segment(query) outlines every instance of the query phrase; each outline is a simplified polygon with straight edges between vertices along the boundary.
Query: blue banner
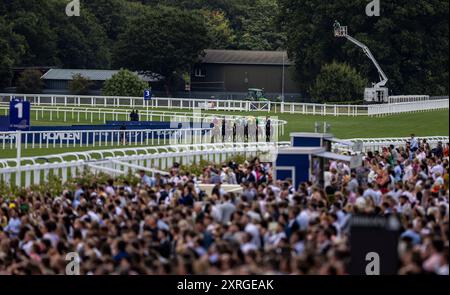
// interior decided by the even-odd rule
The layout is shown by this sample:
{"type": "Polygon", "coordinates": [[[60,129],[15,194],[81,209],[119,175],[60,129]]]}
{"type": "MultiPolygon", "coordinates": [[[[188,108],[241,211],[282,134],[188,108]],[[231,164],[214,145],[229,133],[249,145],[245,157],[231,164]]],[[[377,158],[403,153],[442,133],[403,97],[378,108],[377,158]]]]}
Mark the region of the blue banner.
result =
{"type": "MultiPolygon", "coordinates": [[[[150,130],[145,132],[129,130],[104,130],[96,132],[84,132],[71,129],[73,130],[50,130],[33,133],[22,133],[22,143],[33,144],[37,145],[41,144],[58,145],[77,145],[81,144],[86,145],[98,144],[101,142],[102,145],[111,144],[116,144],[119,142],[145,144],[147,140],[150,144],[152,141],[157,144],[157,140],[174,138],[180,139],[186,133],[180,129],[174,129],[166,132],[162,132],[155,130],[150,130]]],[[[15,141],[16,134],[0,134],[0,136],[6,143],[15,141]]],[[[202,136],[208,131],[202,130],[202,136]]]]}
{"type": "Polygon", "coordinates": [[[10,119],[10,130],[25,130],[23,131],[29,130],[30,126],[30,101],[24,101],[15,99],[10,101],[9,117],[10,119]]]}
{"type": "Polygon", "coordinates": [[[144,89],[144,94],[143,96],[145,101],[151,100],[152,94],[152,93],[151,89],[146,89],[145,91],[144,89]]]}

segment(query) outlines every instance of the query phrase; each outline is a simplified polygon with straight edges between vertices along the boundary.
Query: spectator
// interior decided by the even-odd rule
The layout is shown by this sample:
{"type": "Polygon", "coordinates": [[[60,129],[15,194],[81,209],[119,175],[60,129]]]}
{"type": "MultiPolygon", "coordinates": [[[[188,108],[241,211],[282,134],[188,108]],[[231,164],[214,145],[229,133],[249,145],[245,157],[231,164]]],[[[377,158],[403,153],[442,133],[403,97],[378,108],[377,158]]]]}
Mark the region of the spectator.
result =
{"type": "Polygon", "coordinates": [[[155,182],[155,180],[147,175],[146,174],[144,170],[140,170],[139,173],[141,180],[141,182],[142,184],[147,186],[150,187],[154,186],[155,182]]]}
{"type": "Polygon", "coordinates": [[[339,160],[324,164],[328,176],[326,188],[313,181],[301,183],[295,189],[292,179],[280,180],[273,179],[271,166],[257,158],[236,163],[232,161],[219,166],[213,163],[205,163],[189,172],[176,162],[169,170],[170,175],[158,174],[151,177],[141,170],[136,177],[103,179],[99,177],[75,179],[65,185],[60,193],[26,189],[15,198],[0,195],[0,274],[65,274],[65,252],[76,252],[80,254],[80,270],[82,274],[185,274],[189,273],[236,274],[246,273],[250,267],[254,273],[311,274],[346,273],[350,256],[349,226],[352,215],[397,215],[402,225],[399,243],[400,264],[398,274],[430,273],[448,275],[448,223],[449,219],[448,160],[444,147],[442,153],[434,151],[423,140],[416,151],[390,146],[379,152],[364,152],[363,166],[351,170],[339,160]],[[237,194],[226,192],[225,184],[240,184],[242,192],[237,194]],[[200,189],[203,183],[215,184],[211,195],[200,189]],[[200,175],[194,175],[198,169],[200,175]]]}

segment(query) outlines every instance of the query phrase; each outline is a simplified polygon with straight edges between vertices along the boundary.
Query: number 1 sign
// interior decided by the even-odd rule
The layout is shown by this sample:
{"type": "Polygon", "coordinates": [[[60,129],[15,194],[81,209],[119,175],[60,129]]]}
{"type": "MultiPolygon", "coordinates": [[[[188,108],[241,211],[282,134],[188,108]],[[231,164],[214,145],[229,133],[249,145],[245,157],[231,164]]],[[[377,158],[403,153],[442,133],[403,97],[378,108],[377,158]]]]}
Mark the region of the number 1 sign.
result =
{"type": "Polygon", "coordinates": [[[10,119],[10,129],[13,130],[28,130],[30,126],[30,101],[12,100],[10,103],[9,115],[10,119]]]}

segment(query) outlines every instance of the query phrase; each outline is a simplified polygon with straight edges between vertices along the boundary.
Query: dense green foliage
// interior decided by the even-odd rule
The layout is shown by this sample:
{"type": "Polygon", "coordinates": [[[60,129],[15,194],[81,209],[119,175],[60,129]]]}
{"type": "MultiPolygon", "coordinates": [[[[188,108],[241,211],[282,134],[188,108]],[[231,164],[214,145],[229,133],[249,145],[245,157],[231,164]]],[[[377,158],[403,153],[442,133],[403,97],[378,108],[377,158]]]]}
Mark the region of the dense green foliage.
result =
{"type": "Polygon", "coordinates": [[[6,34],[0,34],[0,41],[6,41],[10,48],[6,53],[8,58],[13,59],[13,66],[54,66],[82,68],[107,68],[110,64],[110,52],[108,46],[108,39],[104,29],[99,21],[88,9],[84,9],[80,17],[68,17],[64,14],[67,1],[59,0],[7,0],[0,3],[0,13],[8,26],[6,34]]]}
{"type": "Polygon", "coordinates": [[[361,77],[358,72],[347,64],[342,64],[334,62],[333,63],[324,65],[317,77],[311,89],[311,94],[315,101],[320,102],[333,102],[358,101],[363,97],[364,88],[367,84],[367,80],[361,77]]]}
{"type": "Polygon", "coordinates": [[[131,96],[138,97],[143,95],[144,90],[148,87],[148,83],[141,80],[138,75],[134,73],[127,70],[121,70],[112,76],[111,79],[106,80],[103,90],[103,95],[110,96],[131,96]]]}
{"type": "Polygon", "coordinates": [[[41,93],[43,85],[43,83],[41,79],[42,73],[38,70],[34,70],[30,69],[22,72],[18,80],[17,85],[17,92],[26,94],[31,93],[41,93]]]}
{"type": "Polygon", "coordinates": [[[173,73],[187,71],[204,48],[229,49],[277,49],[282,45],[284,38],[277,28],[276,21],[278,8],[276,0],[196,0],[192,1],[178,0],[157,1],[147,0],[103,0],[81,1],[80,17],[69,17],[64,13],[68,0],[1,0],[0,5],[0,87],[10,86],[13,66],[55,66],[65,68],[99,68],[106,69],[126,66],[133,70],[158,72],[168,79],[168,84],[174,84],[178,77],[173,77],[173,73]],[[143,52],[132,52],[133,49],[150,50],[143,52]]]}
{"type": "Polygon", "coordinates": [[[23,54],[25,50],[24,46],[22,45],[24,42],[24,37],[13,32],[11,23],[10,23],[2,16],[1,9],[0,11],[0,88],[7,86],[9,86],[12,78],[12,71],[11,69],[15,62],[20,59],[23,54]]]}
{"type": "MultiPolygon", "coordinates": [[[[145,11],[130,22],[126,30],[120,34],[114,48],[114,64],[118,67],[122,67],[141,72],[145,72],[150,75],[154,73],[160,74],[166,78],[166,82],[172,81],[174,76],[181,76],[183,72],[189,70],[191,65],[197,61],[200,53],[209,45],[208,32],[206,29],[204,17],[199,13],[191,13],[175,8],[161,6],[156,9],[145,11]]],[[[168,87],[172,83],[167,83],[168,87]]]]}
{"type": "Polygon", "coordinates": [[[348,63],[371,82],[379,82],[376,69],[360,48],[344,38],[335,38],[333,34],[333,24],[335,20],[348,27],[349,34],[367,45],[382,67],[389,79],[387,86],[395,94],[419,94],[448,95],[449,41],[449,0],[381,0],[380,17],[368,17],[365,13],[365,8],[369,1],[365,0],[339,0],[329,1],[293,0],[279,0],[281,12],[280,21],[288,37],[287,46],[290,57],[296,62],[298,79],[306,90],[312,84],[323,65],[334,60],[348,63]]]}
{"type": "Polygon", "coordinates": [[[92,68],[113,69],[124,67],[134,70],[159,73],[166,78],[166,87],[180,82],[181,73],[188,71],[204,48],[229,49],[275,50],[287,48],[291,59],[296,63],[297,79],[308,97],[323,66],[332,62],[347,63],[371,83],[379,80],[376,69],[360,48],[342,38],[333,37],[332,28],[335,19],[348,26],[350,34],[368,46],[389,78],[387,86],[393,94],[419,94],[448,95],[449,2],[445,0],[382,0],[380,17],[369,17],[364,13],[368,0],[345,0],[323,1],[301,0],[103,0],[81,1],[81,17],[67,17],[64,10],[69,0],[1,0],[0,5],[0,88],[11,85],[12,67],[35,66],[55,66],[63,68],[92,68]]]}
{"type": "Polygon", "coordinates": [[[80,74],[74,74],[72,77],[72,81],[69,82],[69,89],[71,93],[71,94],[80,95],[84,95],[89,94],[90,87],[91,87],[93,82],[88,78],[85,77],[80,74]]]}
{"type": "MultiPolygon", "coordinates": [[[[78,183],[84,186],[90,187],[94,184],[99,185],[106,185],[111,176],[102,172],[94,174],[86,168],[77,175],[73,175],[64,183],[60,176],[55,174],[54,171],[49,171],[48,181],[44,184],[35,185],[31,185],[29,189],[37,193],[44,195],[48,194],[51,195],[57,195],[62,194],[65,189],[75,190],[78,183]]],[[[26,195],[26,188],[16,186],[14,181],[7,185],[4,181],[0,181],[0,194],[7,200],[13,200],[19,197],[22,197],[26,195]]],[[[131,185],[137,185],[140,180],[130,169],[127,174],[120,175],[116,178],[119,184],[123,184],[126,182],[131,185]]],[[[23,172],[21,177],[24,177],[23,172]]]]}
{"type": "MultiPolygon", "coordinates": [[[[153,6],[163,3],[168,6],[177,7],[191,11],[200,10],[204,10],[216,13],[223,13],[224,17],[221,23],[217,24],[217,18],[212,23],[220,26],[229,27],[224,32],[225,38],[231,34],[230,42],[225,44],[220,42],[217,43],[213,41],[211,48],[220,49],[241,49],[264,50],[275,50],[283,48],[283,44],[285,39],[285,35],[280,29],[277,23],[279,8],[277,0],[167,0],[163,1],[157,0],[142,0],[140,2],[153,6]]],[[[218,29],[214,26],[208,26],[208,29],[214,31],[218,29]]]]}

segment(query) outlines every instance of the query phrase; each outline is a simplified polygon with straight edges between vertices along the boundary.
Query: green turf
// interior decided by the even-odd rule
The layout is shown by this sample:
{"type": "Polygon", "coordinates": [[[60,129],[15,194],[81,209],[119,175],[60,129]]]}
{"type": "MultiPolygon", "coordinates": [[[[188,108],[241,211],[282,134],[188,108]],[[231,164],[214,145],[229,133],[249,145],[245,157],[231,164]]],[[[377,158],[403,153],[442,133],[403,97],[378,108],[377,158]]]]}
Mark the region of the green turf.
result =
{"type": "MultiPolygon", "coordinates": [[[[341,116],[329,116],[290,114],[270,114],[288,122],[285,131],[285,135],[280,139],[285,140],[289,139],[289,132],[300,132],[304,131],[309,132],[314,131],[314,122],[327,122],[331,124],[331,132],[336,136],[342,138],[365,137],[404,137],[414,133],[419,136],[445,135],[449,135],[449,114],[448,110],[440,110],[436,111],[415,113],[410,113],[380,117],[357,116],[353,117],[341,116]]],[[[57,120],[54,115],[51,122],[47,113],[43,118],[38,121],[32,120],[32,125],[54,125],[89,124],[102,124],[103,122],[97,118],[91,123],[89,119],[81,118],[79,122],[74,121],[68,122],[64,122],[61,115],[57,120]]],[[[216,113],[230,115],[239,115],[266,116],[268,112],[219,112],[209,111],[205,113],[216,113]]],[[[171,112],[176,112],[181,110],[171,110],[171,112]]],[[[113,119],[107,116],[107,120],[113,119]]],[[[142,115],[141,119],[147,118],[142,115]]],[[[68,119],[72,120],[68,115],[68,119]]]]}
{"type": "MultiPolygon", "coordinates": [[[[328,116],[292,114],[278,114],[270,113],[271,116],[278,116],[279,119],[285,120],[289,123],[285,126],[285,133],[279,140],[289,140],[289,133],[294,132],[313,132],[315,122],[327,122],[331,124],[331,132],[338,138],[349,138],[362,137],[366,138],[377,137],[406,137],[413,133],[419,136],[434,136],[439,135],[444,136],[449,134],[449,114],[448,110],[414,113],[409,113],[398,115],[379,117],[360,116],[356,117],[338,116],[328,116]]],[[[60,114],[58,119],[54,113],[51,122],[49,116],[45,114],[36,121],[34,112],[32,112],[32,125],[47,125],[51,126],[60,125],[85,124],[103,124],[103,118],[100,120],[97,114],[92,123],[89,118],[85,118],[84,114],[80,116],[80,120],[78,123],[75,115],[73,120],[71,115],[67,117],[67,122],[63,122],[63,116],[60,114]]],[[[106,149],[105,147],[71,148],[56,148],[46,148],[24,149],[22,155],[25,156],[32,156],[53,154],[74,151],[80,151],[96,149],[106,149]]],[[[233,115],[241,115],[264,116],[268,115],[268,112],[242,112],[208,111],[205,113],[213,113],[233,115]]],[[[8,158],[15,157],[16,153],[15,149],[13,150],[0,150],[0,158],[8,158]]],[[[188,112],[187,110],[171,109],[170,112],[188,112]]],[[[107,116],[105,120],[112,120],[112,116],[107,116]]],[[[154,110],[169,111],[166,109],[152,109],[154,110]]],[[[144,120],[147,116],[141,116],[144,120]]],[[[154,121],[160,118],[153,118],[154,121]]]]}
{"type": "Polygon", "coordinates": [[[303,131],[311,131],[313,125],[315,121],[325,121],[331,123],[331,133],[340,138],[350,138],[361,137],[365,138],[378,137],[406,137],[413,133],[419,136],[449,135],[449,115],[448,111],[437,111],[435,112],[427,112],[411,114],[406,114],[383,117],[341,117],[327,116],[322,119],[315,116],[287,115],[280,118],[289,121],[286,131],[290,132],[303,131]]]}

